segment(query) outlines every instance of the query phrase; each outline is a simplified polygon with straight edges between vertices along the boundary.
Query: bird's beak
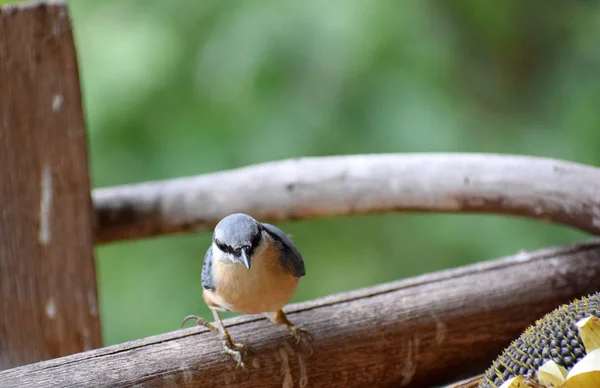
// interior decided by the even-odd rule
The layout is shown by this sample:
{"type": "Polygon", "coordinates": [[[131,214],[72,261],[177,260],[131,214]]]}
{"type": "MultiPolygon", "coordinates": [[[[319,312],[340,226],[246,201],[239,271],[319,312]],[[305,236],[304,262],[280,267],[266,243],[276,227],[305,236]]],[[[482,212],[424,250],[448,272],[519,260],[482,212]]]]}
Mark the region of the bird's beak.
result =
{"type": "Polygon", "coordinates": [[[241,250],[240,260],[243,265],[249,270],[251,266],[251,262],[250,257],[244,249],[241,250]]]}

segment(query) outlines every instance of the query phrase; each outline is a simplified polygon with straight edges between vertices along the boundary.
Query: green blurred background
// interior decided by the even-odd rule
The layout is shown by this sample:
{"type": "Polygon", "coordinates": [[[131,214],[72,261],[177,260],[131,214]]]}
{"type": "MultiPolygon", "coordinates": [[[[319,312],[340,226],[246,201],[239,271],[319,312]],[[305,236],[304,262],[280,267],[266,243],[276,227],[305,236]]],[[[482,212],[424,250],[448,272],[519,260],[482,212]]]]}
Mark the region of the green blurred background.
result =
{"type": "MultiPolygon", "coordinates": [[[[362,153],[439,152],[495,152],[546,156],[596,165],[600,162],[600,6],[595,1],[438,1],[324,0],[292,1],[74,0],[69,2],[80,64],[82,86],[88,125],[93,186],[100,187],[199,174],[291,157],[362,153]]],[[[514,253],[589,238],[571,229],[529,220],[494,216],[396,214],[318,220],[281,224],[305,254],[307,272],[294,302],[514,253]]],[[[211,317],[201,299],[200,274],[203,256],[210,241],[209,233],[172,236],[99,246],[96,255],[104,341],[107,345],[178,329],[182,318],[193,313],[211,317]]]]}

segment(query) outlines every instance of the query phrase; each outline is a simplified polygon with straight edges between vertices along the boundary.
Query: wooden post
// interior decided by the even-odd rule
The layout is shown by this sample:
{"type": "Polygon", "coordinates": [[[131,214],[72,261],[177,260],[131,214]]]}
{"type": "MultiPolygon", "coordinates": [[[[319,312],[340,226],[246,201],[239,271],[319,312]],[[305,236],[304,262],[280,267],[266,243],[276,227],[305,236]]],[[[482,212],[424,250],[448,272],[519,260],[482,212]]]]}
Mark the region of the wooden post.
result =
{"type": "Polygon", "coordinates": [[[71,354],[101,346],[93,249],[93,220],[87,157],[86,133],[81,101],[76,55],[66,4],[53,2],[21,5],[3,6],[0,12],[0,369],[71,354]]]}

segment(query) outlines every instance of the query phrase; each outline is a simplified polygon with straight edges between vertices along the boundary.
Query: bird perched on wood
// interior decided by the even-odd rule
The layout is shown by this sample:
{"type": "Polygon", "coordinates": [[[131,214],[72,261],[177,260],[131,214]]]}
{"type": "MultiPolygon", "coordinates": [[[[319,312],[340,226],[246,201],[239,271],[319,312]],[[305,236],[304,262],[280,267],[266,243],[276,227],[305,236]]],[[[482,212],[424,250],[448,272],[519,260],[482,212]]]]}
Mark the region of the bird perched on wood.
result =
{"type": "Polygon", "coordinates": [[[272,225],[259,222],[246,214],[236,213],[223,218],[216,226],[212,238],[212,243],[205,256],[202,274],[203,298],[212,312],[216,325],[212,324],[200,317],[192,315],[185,318],[182,324],[190,320],[195,320],[196,324],[204,326],[220,334],[225,351],[232,356],[239,366],[244,367],[242,358],[246,351],[246,347],[233,341],[223,324],[218,312],[229,311],[245,314],[265,314],[274,323],[283,325],[298,342],[302,340],[312,342],[312,336],[305,330],[295,327],[287,318],[282,308],[292,298],[301,277],[305,276],[305,266],[302,256],[290,238],[280,229],[272,225]]]}

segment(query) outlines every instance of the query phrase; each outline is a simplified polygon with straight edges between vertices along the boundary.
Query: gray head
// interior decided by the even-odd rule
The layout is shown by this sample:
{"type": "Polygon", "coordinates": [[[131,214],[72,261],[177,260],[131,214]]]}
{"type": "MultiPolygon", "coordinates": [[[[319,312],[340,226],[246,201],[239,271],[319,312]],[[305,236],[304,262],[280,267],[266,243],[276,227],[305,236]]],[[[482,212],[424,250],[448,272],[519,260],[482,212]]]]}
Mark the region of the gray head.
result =
{"type": "Polygon", "coordinates": [[[238,262],[242,264],[248,269],[250,268],[252,255],[262,240],[262,225],[253,218],[245,214],[239,213],[235,213],[224,218],[216,225],[213,235],[213,243],[221,254],[219,258],[238,262]]]}

